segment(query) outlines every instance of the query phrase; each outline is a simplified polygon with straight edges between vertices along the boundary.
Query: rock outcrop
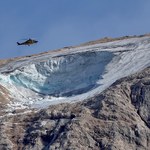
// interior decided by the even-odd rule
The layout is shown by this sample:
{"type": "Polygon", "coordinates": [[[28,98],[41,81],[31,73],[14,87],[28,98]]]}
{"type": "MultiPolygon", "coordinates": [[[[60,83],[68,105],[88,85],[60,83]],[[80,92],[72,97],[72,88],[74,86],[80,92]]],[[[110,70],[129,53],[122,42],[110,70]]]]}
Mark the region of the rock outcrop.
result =
{"type": "Polygon", "coordinates": [[[15,111],[11,114],[1,116],[0,121],[0,149],[5,150],[21,150],[19,149],[28,150],[57,150],[126,150],[148,150],[150,146],[150,68],[147,68],[141,72],[121,79],[117,81],[111,86],[100,94],[94,96],[84,101],[75,103],[67,103],[49,106],[49,108],[40,110],[35,110],[23,111],[19,112],[15,111]]]}

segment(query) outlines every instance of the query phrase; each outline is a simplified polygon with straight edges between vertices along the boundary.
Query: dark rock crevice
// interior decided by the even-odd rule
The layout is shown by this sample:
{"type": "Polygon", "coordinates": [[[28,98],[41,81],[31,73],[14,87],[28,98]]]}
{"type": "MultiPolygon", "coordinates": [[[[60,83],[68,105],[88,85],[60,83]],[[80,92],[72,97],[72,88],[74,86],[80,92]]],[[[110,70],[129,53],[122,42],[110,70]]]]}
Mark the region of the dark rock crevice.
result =
{"type": "Polygon", "coordinates": [[[67,125],[70,124],[71,120],[76,117],[75,116],[75,115],[71,113],[69,114],[62,113],[58,112],[59,113],[53,113],[47,114],[46,112],[42,111],[41,112],[41,116],[40,113],[36,114],[35,118],[31,118],[30,122],[28,123],[27,127],[23,140],[23,144],[25,147],[29,147],[30,144],[30,147],[35,147],[35,144],[36,146],[38,140],[40,139],[40,140],[43,144],[43,150],[48,150],[50,147],[57,139],[61,134],[65,132],[66,128],[67,125]],[[47,125],[42,126],[40,120],[45,120],[46,124],[47,125]],[[40,115],[39,117],[37,116],[40,115]]]}
{"type": "Polygon", "coordinates": [[[142,81],[141,79],[141,81],[132,86],[131,87],[131,101],[132,103],[135,107],[137,111],[137,113],[148,128],[150,128],[150,83],[148,82],[142,81]]]}

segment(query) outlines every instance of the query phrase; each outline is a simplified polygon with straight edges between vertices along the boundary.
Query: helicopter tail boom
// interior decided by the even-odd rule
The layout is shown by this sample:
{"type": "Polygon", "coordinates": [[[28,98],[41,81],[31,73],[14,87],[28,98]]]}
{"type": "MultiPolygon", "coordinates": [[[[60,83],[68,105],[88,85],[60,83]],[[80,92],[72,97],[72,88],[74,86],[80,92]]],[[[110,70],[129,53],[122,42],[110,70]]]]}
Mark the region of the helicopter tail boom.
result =
{"type": "Polygon", "coordinates": [[[18,45],[21,45],[21,43],[17,42],[18,45]]]}

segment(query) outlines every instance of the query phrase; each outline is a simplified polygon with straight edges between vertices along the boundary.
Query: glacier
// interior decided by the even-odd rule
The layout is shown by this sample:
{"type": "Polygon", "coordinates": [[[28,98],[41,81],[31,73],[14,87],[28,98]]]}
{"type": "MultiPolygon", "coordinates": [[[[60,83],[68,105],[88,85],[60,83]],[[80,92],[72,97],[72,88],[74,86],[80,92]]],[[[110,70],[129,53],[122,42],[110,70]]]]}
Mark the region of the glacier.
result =
{"type": "Polygon", "coordinates": [[[109,63],[112,60],[113,54],[109,52],[105,52],[101,51],[102,52],[89,52],[79,53],[72,55],[61,56],[56,58],[49,59],[43,62],[41,62],[20,68],[19,70],[15,70],[14,72],[10,74],[10,79],[13,83],[24,87],[34,91],[41,94],[55,96],[59,97],[62,96],[70,96],[78,94],[81,94],[88,91],[93,88],[96,87],[97,81],[101,78],[105,68],[105,65],[109,63]]]}
{"type": "Polygon", "coordinates": [[[145,36],[143,37],[137,37],[103,43],[99,43],[91,45],[80,46],[76,47],[65,48],[58,51],[49,52],[41,54],[36,56],[26,57],[18,59],[6,64],[0,68],[0,84],[7,89],[8,89],[12,99],[8,105],[11,108],[41,108],[46,107],[52,104],[60,103],[65,102],[74,102],[86,99],[101,92],[107,88],[117,80],[121,78],[137,72],[149,66],[150,64],[150,36],[145,36]]]}

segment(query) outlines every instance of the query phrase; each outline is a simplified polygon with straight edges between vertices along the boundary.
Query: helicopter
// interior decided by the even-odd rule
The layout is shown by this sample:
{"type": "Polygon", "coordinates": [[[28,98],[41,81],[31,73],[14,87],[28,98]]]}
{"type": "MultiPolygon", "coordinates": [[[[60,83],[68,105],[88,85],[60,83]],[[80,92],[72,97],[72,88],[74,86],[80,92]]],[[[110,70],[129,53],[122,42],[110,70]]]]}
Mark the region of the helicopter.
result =
{"type": "Polygon", "coordinates": [[[39,41],[35,40],[29,38],[29,39],[21,43],[17,42],[18,45],[28,45],[29,46],[38,42],[39,41]]]}

